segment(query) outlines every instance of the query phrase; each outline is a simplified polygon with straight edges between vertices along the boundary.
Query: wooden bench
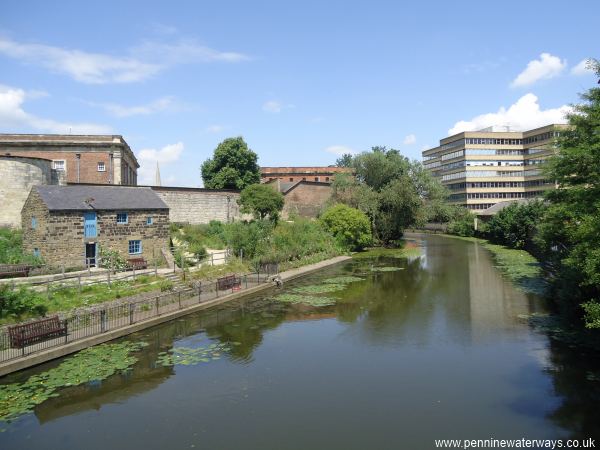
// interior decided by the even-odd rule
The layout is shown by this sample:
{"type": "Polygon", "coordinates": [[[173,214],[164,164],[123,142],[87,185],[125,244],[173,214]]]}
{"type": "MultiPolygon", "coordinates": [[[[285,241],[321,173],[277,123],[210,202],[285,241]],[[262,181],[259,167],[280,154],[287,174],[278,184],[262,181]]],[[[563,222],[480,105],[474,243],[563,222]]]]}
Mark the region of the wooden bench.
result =
{"type": "Polygon", "coordinates": [[[218,278],[217,281],[217,286],[218,290],[228,290],[226,289],[239,290],[241,287],[241,277],[234,275],[227,275],[229,276],[218,278]]]}
{"type": "Polygon", "coordinates": [[[36,321],[9,327],[9,334],[11,347],[16,348],[23,348],[26,346],[67,335],[67,326],[65,321],[61,321],[58,316],[54,316],[36,321]]]}
{"type": "Polygon", "coordinates": [[[26,277],[28,277],[29,273],[32,268],[32,266],[24,264],[0,264],[0,278],[26,277]]]}
{"type": "Polygon", "coordinates": [[[146,269],[147,267],[147,263],[145,259],[143,258],[133,258],[127,260],[127,264],[129,269],[133,269],[137,270],[146,269]]]}

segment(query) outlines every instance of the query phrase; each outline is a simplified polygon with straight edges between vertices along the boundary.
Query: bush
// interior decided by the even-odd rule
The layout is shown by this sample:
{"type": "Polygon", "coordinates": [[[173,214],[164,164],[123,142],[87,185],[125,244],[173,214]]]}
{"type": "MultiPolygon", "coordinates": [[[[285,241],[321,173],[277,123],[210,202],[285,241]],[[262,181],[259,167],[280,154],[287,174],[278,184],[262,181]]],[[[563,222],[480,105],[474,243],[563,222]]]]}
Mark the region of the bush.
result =
{"type": "Polygon", "coordinates": [[[330,231],[336,238],[342,246],[351,250],[360,250],[372,243],[372,237],[369,218],[361,211],[343,204],[337,204],[326,210],[321,217],[320,220],[326,230],[330,231]]]}
{"type": "Polygon", "coordinates": [[[162,280],[159,284],[160,290],[162,292],[166,292],[173,291],[174,287],[174,283],[172,281],[165,279],[166,280],[162,280]]]}
{"type": "Polygon", "coordinates": [[[109,269],[114,271],[118,271],[123,270],[127,267],[127,261],[118,251],[113,249],[100,246],[99,251],[99,255],[100,259],[99,263],[100,267],[109,269]]]}
{"type": "Polygon", "coordinates": [[[0,264],[16,264],[23,263],[38,266],[42,265],[43,261],[41,258],[30,255],[24,255],[22,248],[22,231],[6,228],[0,228],[0,264]]]}
{"type": "Polygon", "coordinates": [[[272,223],[268,221],[254,221],[250,222],[234,222],[225,226],[224,235],[229,246],[233,251],[236,256],[244,255],[242,257],[251,259],[263,252],[273,229],[272,223]]]}
{"type": "Polygon", "coordinates": [[[468,209],[464,208],[457,208],[453,211],[451,220],[448,224],[447,231],[450,234],[466,237],[471,237],[475,235],[474,221],[475,217],[468,209]]]}
{"type": "Polygon", "coordinates": [[[47,308],[42,297],[35,292],[24,287],[15,290],[3,283],[0,287],[0,318],[18,318],[24,315],[42,316],[47,312],[47,308]]]}
{"type": "Polygon", "coordinates": [[[541,221],[545,211],[546,207],[542,201],[535,200],[524,203],[514,203],[504,208],[489,221],[487,225],[487,236],[492,242],[510,247],[516,249],[533,248],[533,238],[537,226],[541,221]]]}
{"type": "Polygon", "coordinates": [[[594,300],[590,300],[590,301],[581,304],[585,312],[584,318],[586,328],[595,329],[600,329],[600,304],[594,300]]]}

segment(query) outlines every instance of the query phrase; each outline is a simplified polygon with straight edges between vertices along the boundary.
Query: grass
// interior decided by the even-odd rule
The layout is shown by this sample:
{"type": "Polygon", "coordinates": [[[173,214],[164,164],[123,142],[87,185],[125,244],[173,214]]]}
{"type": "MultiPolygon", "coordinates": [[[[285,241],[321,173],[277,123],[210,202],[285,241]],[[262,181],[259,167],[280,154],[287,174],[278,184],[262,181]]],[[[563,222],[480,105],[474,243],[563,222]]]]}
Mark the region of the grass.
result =
{"type": "Polygon", "coordinates": [[[187,275],[188,277],[197,280],[213,280],[222,276],[233,273],[248,273],[252,271],[250,265],[246,262],[241,261],[236,258],[232,258],[227,264],[211,266],[212,265],[202,265],[198,270],[190,271],[187,275]]]}

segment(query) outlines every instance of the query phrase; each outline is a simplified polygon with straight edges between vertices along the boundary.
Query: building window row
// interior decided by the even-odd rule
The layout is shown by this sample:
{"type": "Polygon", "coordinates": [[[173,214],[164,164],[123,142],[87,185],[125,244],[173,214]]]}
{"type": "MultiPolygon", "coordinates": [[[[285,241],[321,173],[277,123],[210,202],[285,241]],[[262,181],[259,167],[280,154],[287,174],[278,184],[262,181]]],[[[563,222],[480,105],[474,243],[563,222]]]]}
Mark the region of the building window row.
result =
{"type": "Polygon", "coordinates": [[[525,171],[524,174],[525,177],[538,176],[542,175],[542,174],[541,170],[527,170],[529,171],[525,171]]]}
{"type": "Polygon", "coordinates": [[[549,132],[544,133],[537,135],[528,137],[522,140],[524,144],[528,144],[536,142],[543,141],[554,138],[555,137],[557,137],[561,134],[558,132],[551,131],[549,132]]]}
{"type": "Polygon", "coordinates": [[[466,144],[475,145],[522,145],[524,140],[520,139],[496,138],[465,138],[466,144]]]}
{"type": "Polygon", "coordinates": [[[524,154],[525,150],[499,149],[466,149],[465,152],[466,156],[473,155],[498,155],[519,156],[524,154]]]}
{"type": "Polygon", "coordinates": [[[448,198],[448,200],[454,202],[466,200],[466,194],[462,193],[460,194],[451,194],[448,198]]]}
{"type": "Polygon", "coordinates": [[[493,198],[508,199],[523,198],[526,194],[523,192],[486,192],[482,193],[468,193],[467,196],[468,199],[482,199],[493,198]]]}
{"type": "Polygon", "coordinates": [[[447,185],[446,187],[451,190],[461,190],[466,188],[466,183],[462,182],[463,183],[455,183],[447,185]]]}
{"type": "Polygon", "coordinates": [[[429,163],[425,163],[424,166],[426,169],[430,169],[438,167],[440,167],[441,163],[440,161],[434,161],[436,162],[429,163]]]}
{"type": "Polygon", "coordinates": [[[438,158],[438,154],[434,155],[423,156],[423,160],[424,162],[428,161],[432,159],[438,158]]]}
{"type": "Polygon", "coordinates": [[[463,178],[470,177],[520,177],[524,176],[522,171],[485,171],[481,170],[479,171],[457,172],[458,173],[447,174],[442,176],[442,181],[446,181],[450,180],[463,178]]]}
{"type": "Polygon", "coordinates": [[[525,165],[539,165],[544,163],[545,161],[542,159],[531,159],[529,160],[525,160],[525,165]]]}
{"type": "Polygon", "coordinates": [[[460,150],[454,152],[442,155],[441,158],[442,161],[459,157],[464,156],[464,150],[460,150]]]}
{"type": "Polygon", "coordinates": [[[541,153],[542,152],[546,152],[552,150],[552,148],[548,147],[534,147],[536,148],[531,148],[526,150],[525,152],[530,155],[533,154],[541,153]]]}
{"type": "Polygon", "coordinates": [[[501,167],[510,166],[521,166],[525,165],[523,161],[491,161],[471,160],[466,160],[466,166],[494,166],[498,167],[503,166],[501,167]]]}
{"type": "Polygon", "coordinates": [[[441,145],[440,148],[442,151],[453,148],[461,146],[464,146],[465,141],[464,139],[460,139],[446,144],[441,145]]]}
{"type": "Polygon", "coordinates": [[[539,179],[537,180],[533,180],[525,181],[524,184],[525,187],[529,187],[542,186],[549,185],[553,184],[553,182],[549,180],[543,179],[539,179]]]}
{"type": "Polygon", "coordinates": [[[491,203],[485,203],[483,204],[468,204],[465,206],[469,209],[474,210],[480,210],[487,209],[495,204],[491,203]]]}
{"type": "Polygon", "coordinates": [[[466,183],[467,187],[472,188],[517,188],[524,187],[524,182],[520,181],[516,182],[474,182],[466,183]]]}

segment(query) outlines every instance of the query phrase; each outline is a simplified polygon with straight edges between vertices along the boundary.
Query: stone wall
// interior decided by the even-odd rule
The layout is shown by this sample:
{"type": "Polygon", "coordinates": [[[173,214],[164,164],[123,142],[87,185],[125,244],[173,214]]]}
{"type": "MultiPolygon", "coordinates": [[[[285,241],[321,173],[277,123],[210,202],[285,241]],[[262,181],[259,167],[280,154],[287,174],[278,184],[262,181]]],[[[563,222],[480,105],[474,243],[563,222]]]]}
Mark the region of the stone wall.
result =
{"type": "Polygon", "coordinates": [[[128,211],[128,224],[117,224],[116,219],[117,211],[97,211],[97,238],[84,238],[84,211],[49,211],[34,188],[25,203],[22,214],[23,252],[31,254],[37,248],[46,264],[53,266],[63,266],[68,268],[83,267],[85,263],[85,243],[96,243],[100,247],[118,250],[125,259],[142,257],[150,262],[159,257],[161,248],[169,245],[169,231],[168,210],[144,210],[128,211]],[[129,240],[141,240],[142,254],[128,255],[129,240]],[[33,215],[36,219],[37,225],[34,230],[30,224],[33,215]],[[150,215],[153,220],[152,225],[147,225],[147,219],[150,215]]]}
{"type": "Polygon", "coordinates": [[[306,183],[300,182],[289,190],[284,195],[284,207],[282,213],[284,219],[288,218],[290,214],[296,214],[302,217],[316,218],[324,208],[332,193],[331,185],[326,183],[306,183]]]}
{"type": "Polygon", "coordinates": [[[201,224],[216,220],[224,222],[242,219],[237,201],[240,195],[239,191],[229,190],[217,190],[197,188],[157,187],[152,187],[153,191],[166,203],[169,208],[169,218],[171,222],[178,223],[201,224]]]}
{"type": "Polygon", "coordinates": [[[0,227],[19,227],[21,223],[21,210],[33,185],[57,184],[56,176],[52,176],[51,161],[37,158],[15,157],[0,156],[0,227]]]}

